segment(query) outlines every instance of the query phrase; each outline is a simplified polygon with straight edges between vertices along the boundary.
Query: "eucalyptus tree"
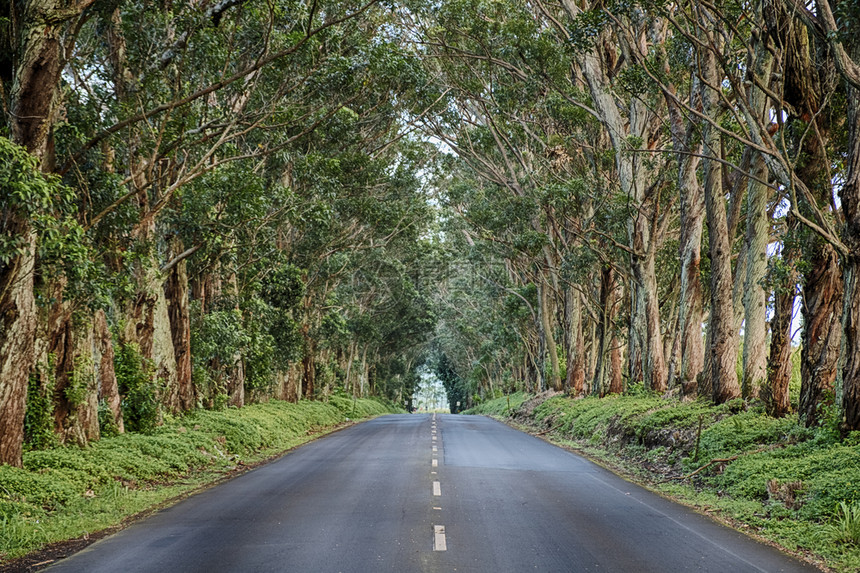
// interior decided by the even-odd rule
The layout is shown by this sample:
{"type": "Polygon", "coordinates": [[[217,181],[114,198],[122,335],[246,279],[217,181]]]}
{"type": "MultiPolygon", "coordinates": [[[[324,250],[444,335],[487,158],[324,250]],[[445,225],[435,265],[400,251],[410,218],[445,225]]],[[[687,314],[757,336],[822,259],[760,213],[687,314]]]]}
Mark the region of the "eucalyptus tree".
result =
{"type": "MultiPolygon", "coordinates": [[[[836,245],[843,258],[843,288],[844,304],[842,314],[844,342],[842,376],[842,424],[845,431],[860,430],[860,287],[857,282],[860,269],[860,43],[852,31],[856,29],[857,15],[853,8],[842,7],[839,19],[834,15],[835,10],[827,0],[815,0],[816,14],[804,9],[795,12],[811,31],[823,32],[830,49],[828,56],[839,72],[846,95],[847,136],[843,159],[845,174],[839,193],[844,219],[840,236],[841,242],[836,245]]],[[[800,9],[792,2],[785,2],[790,10],[800,9]]]]}
{"type": "MultiPolygon", "coordinates": [[[[808,191],[798,196],[795,208],[811,220],[823,214],[838,221],[842,216],[834,202],[834,161],[831,147],[835,138],[838,142],[843,113],[836,92],[838,77],[835,64],[826,58],[827,44],[800,24],[789,10],[778,4],[771,10],[772,17],[765,21],[770,39],[781,54],[782,71],[785,79],[778,92],[780,99],[777,104],[787,111],[776,134],[781,148],[785,150],[796,178],[808,191]]],[[[837,374],[841,337],[842,286],[838,252],[826,239],[810,229],[805,229],[802,287],[804,324],[801,365],[802,385],[799,408],[800,415],[810,426],[820,420],[820,407],[832,398],[837,374]]]]}
{"type": "Polygon", "coordinates": [[[560,24],[558,15],[541,5],[543,13],[555,24],[564,41],[573,43],[578,70],[590,96],[592,111],[604,126],[614,151],[619,190],[629,200],[628,243],[632,282],[630,286],[630,321],[628,367],[632,379],[644,378],[646,388],[661,392],[667,389],[667,366],[665,361],[655,261],[667,226],[671,220],[661,200],[664,182],[662,173],[665,167],[645,155],[664,135],[659,110],[661,103],[630,83],[639,81],[633,75],[625,85],[634,89],[613,89],[612,77],[629,70],[635,74],[635,62],[648,57],[648,49],[665,41],[666,26],[657,15],[621,6],[619,13],[614,15],[598,6],[581,5],[565,0],[562,4],[570,23],[570,27],[560,24]]]}
{"type": "MultiPolygon", "coordinates": [[[[592,379],[594,359],[587,359],[585,334],[594,315],[584,306],[597,281],[598,270],[590,266],[573,280],[560,270],[575,266],[568,260],[579,248],[605,250],[604,241],[588,241],[598,208],[613,204],[613,168],[607,158],[608,141],[587,105],[577,78],[570,73],[574,62],[554,28],[546,26],[530,6],[466,2],[409,21],[421,39],[420,48],[430,70],[445,89],[445,109],[426,121],[427,129],[461,157],[469,170],[488,184],[486,195],[497,198],[499,214],[507,213],[508,229],[492,231],[493,240],[512,247],[510,263],[536,265],[538,297],[535,316],[543,350],[538,353],[549,361],[550,386],[560,388],[561,362],[566,366],[565,388],[578,395],[592,379]],[[557,341],[562,341],[563,357],[556,352],[557,341]]],[[[484,232],[475,215],[485,208],[463,204],[466,218],[484,232]]]]}
{"type": "Polygon", "coordinates": [[[88,1],[68,6],[61,2],[43,1],[9,2],[0,3],[2,14],[0,37],[4,117],[2,135],[31,155],[34,160],[13,159],[17,152],[4,149],[4,161],[25,176],[18,185],[4,186],[3,216],[0,228],[4,241],[0,275],[0,307],[2,327],[0,334],[0,439],[0,463],[21,464],[24,415],[28,378],[35,364],[35,343],[38,328],[34,293],[37,251],[39,246],[38,230],[34,225],[32,205],[35,201],[51,215],[50,197],[40,197],[39,190],[46,189],[32,170],[51,173],[54,167],[53,127],[61,115],[61,76],[70,46],[74,45],[78,21],[94,2],[88,1]]]}
{"type": "MultiPolygon", "coordinates": [[[[0,347],[4,353],[2,405],[4,462],[20,463],[21,430],[27,379],[36,363],[45,364],[42,391],[56,377],[58,406],[64,406],[89,357],[97,359],[94,339],[106,340],[96,308],[103,305],[123,347],[136,348],[142,365],[152,359],[161,389],[154,389],[166,410],[185,410],[199,401],[192,379],[190,299],[200,294],[199,312],[218,311],[248,325],[261,309],[294,317],[297,312],[265,301],[266,262],[274,259],[276,268],[290,262],[276,252],[292,252],[288,234],[301,215],[340,216],[325,204],[344,181],[333,181],[326,190],[312,182],[316,174],[309,168],[297,184],[293,166],[321,158],[323,153],[370,155],[370,162],[343,171],[354,179],[364,171],[374,172],[351,185],[352,195],[372,194],[377,185],[388,189],[401,154],[395,147],[402,112],[412,104],[426,106],[417,78],[388,33],[391,13],[371,2],[307,3],[220,2],[215,4],[77,3],[71,8],[49,3],[3,3],[4,76],[4,134],[25,145],[46,172],[58,172],[75,192],[76,222],[87,233],[79,236],[81,247],[91,246],[87,261],[107,274],[97,292],[71,294],[69,274],[46,277],[45,259],[36,260],[36,247],[49,243],[33,224],[34,214],[16,204],[4,204],[3,238],[13,241],[14,251],[2,262],[4,327],[0,347]],[[219,295],[222,300],[214,309],[206,295],[219,295]],[[36,295],[49,303],[37,314],[36,295]],[[36,294],[34,276],[44,280],[36,294]]],[[[352,230],[370,242],[392,234],[392,224],[383,234],[371,231],[380,220],[365,213],[359,225],[332,226],[332,238],[307,259],[315,264],[353,241],[352,230]]],[[[272,346],[276,317],[235,344],[258,350],[272,346]]],[[[234,380],[256,379],[260,371],[229,355],[234,380]]],[[[99,378],[109,370],[108,360],[95,360],[86,377],[99,378]]],[[[59,430],[82,425],[57,409],[59,430]]],[[[332,288],[309,283],[306,293],[327,293],[332,288]]],[[[87,404],[94,405],[95,386],[86,381],[87,404]]],[[[410,212],[401,227],[411,226],[420,213],[410,212]]],[[[325,306],[325,296],[313,296],[306,303],[325,306]]]]}

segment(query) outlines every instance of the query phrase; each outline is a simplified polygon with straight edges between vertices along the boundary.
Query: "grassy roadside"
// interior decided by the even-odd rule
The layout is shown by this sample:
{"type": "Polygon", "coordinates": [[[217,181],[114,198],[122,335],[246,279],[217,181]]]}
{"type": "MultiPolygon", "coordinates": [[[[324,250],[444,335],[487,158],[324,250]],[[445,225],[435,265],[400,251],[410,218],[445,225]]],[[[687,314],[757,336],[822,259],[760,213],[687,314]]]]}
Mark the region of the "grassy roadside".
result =
{"type": "Polygon", "coordinates": [[[30,559],[27,563],[13,560],[43,550],[50,558],[52,544],[83,538],[82,546],[94,533],[119,526],[131,516],[165,505],[337,428],[353,419],[368,418],[401,410],[380,401],[333,396],[326,402],[304,401],[296,404],[276,401],[221,411],[194,411],[182,417],[169,419],[151,435],[127,434],[102,439],[85,448],[61,447],[24,453],[24,469],[0,465],[0,570],[26,569],[40,558],[30,559]]]}
{"type": "Polygon", "coordinates": [[[681,402],[647,394],[575,399],[560,396],[530,396],[520,393],[484,403],[466,413],[490,415],[521,426],[558,444],[576,450],[636,482],[713,515],[743,531],[769,541],[838,573],[860,572],[860,432],[839,441],[833,424],[810,430],[798,424],[796,418],[774,419],[765,415],[760,406],[738,400],[718,407],[706,401],[681,402]]]}

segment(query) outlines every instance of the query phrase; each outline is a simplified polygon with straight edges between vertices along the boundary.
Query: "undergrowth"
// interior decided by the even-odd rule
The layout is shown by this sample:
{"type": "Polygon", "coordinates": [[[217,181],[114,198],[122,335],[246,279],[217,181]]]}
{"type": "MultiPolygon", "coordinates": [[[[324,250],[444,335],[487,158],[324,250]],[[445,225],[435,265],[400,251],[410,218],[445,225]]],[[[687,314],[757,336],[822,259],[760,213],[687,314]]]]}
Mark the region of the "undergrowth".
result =
{"type": "Polygon", "coordinates": [[[130,433],[104,438],[84,448],[72,446],[25,452],[23,469],[0,465],[0,561],[19,557],[53,542],[71,539],[115,525],[127,517],[214,480],[239,465],[263,459],[307,441],[314,435],[350,419],[360,419],[393,412],[395,407],[381,401],[333,396],[326,402],[302,401],[296,404],[276,401],[219,411],[198,410],[181,417],[166,419],[162,426],[145,428],[150,434],[130,433]]]}
{"type": "Polygon", "coordinates": [[[778,419],[767,416],[760,405],[737,400],[717,406],[706,400],[685,402],[640,392],[636,395],[572,399],[561,395],[542,400],[518,394],[515,401],[528,406],[509,413],[505,398],[486,402],[466,413],[506,416],[531,426],[557,442],[572,444],[656,489],[721,516],[744,529],[770,539],[792,551],[821,559],[832,569],[844,573],[860,571],[860,432],[840,440],[829,423],[810,430],[798,422],[796,415],[778,419]]]}

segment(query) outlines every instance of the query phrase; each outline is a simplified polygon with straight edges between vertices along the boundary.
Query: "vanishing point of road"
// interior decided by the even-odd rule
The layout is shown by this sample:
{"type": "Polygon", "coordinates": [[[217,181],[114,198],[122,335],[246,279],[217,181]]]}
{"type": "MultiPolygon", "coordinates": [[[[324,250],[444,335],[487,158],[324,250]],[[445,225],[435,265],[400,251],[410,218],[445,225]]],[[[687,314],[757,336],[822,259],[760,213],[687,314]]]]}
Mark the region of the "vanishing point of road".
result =
{"type": "Polygon", "coordinates": [[[122,573],[319,572],[398,572],[618,572],[649,573],[704,572],[810,572],[818,570],[679,505],[644,490],[571,453],[485,417],[450,415],[387,415],[329,435],[221,485],[202,492],[93,545],[47,569],[51,572],[122,573]]]}

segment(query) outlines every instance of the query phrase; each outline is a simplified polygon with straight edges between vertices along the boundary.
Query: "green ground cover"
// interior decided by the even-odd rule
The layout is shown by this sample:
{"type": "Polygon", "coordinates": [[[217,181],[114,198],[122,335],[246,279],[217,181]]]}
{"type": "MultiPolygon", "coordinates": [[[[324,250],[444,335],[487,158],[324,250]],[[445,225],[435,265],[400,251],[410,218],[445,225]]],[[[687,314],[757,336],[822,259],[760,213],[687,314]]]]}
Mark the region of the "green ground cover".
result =
{"type": "Polygon", "coordinates": [[[105,438],[86,447],[59,447],[25,453],[23,469],[0,465],[0,562],[22,556],[53,543],[88,535],[116,525],[131,516],[219,480],[240,468],[276,455],[337,427],[348,420],[367,418],[402,410],[382,401],[331,396],[327,402],[303,401],[296,404],[276,401],[217,411],[198,410],[181,417],[168,419],[151,434],[126,434],[105,438]]]}
{"type": "Polygon", "coordinates": [[[795,416],[779,419],[767,417],[760,405],[739,400],[716,406],[705,400],[687,402],[646,394],[574,399],[563,396],[528,396],[520,394],[510,396],[516,406],[508,410],[507,397],[485,402],[466,413],[492,415],[527,426],[553,441],[578,450],[635,481],[678,500],[707,511],[738,528],[778,543],[782,547],[841,573],[860,572],[860,432],[841,440],[831,420],[818,428],[805,428],[795,416]]]}

